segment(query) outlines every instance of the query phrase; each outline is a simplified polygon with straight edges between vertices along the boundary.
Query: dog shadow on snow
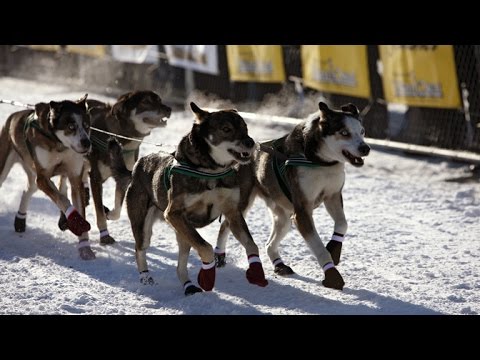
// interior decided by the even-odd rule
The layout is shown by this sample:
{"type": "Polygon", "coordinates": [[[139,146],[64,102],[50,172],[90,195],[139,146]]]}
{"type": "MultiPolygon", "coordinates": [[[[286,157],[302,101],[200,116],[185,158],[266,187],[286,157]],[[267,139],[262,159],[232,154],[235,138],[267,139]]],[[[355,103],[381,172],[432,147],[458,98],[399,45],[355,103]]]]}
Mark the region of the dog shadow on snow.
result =
{"type": "MultiPolygon", "coordinates": [[[[175,241],[173,233],[157,237],[147,254],[151,273],[157,283],[152,286],[143,286],[139,282],[134,253],[134,243],[131,236],[117,237],[117,243],[112,246],[99,246],[95,231],[91,235],[92,247],[98,257],[93,261],[85,261],[80,259],[76,248],[77,238],[69,232],[48,233],[39,228],[29,227],[27,219],[27,231],[21,234],[15,233],[13,226],[14,212],[0,213],[0,259],[7,261],[18,261],[23,258],[44,257],[63,267],[73,269],[109,285],[150,298],[154,302],[145,306],[151,309],[171,309],[183,314],[261,315],[270,313],[261,308],[270,308],[283,309],[279,313],[348,315],[361,314],[440,314],[433,310],[366,290],[345,287],[343,293],[348,297],[370,304],[346,304],[339,300],[333,300],[322,296],[338,291],[322,287],[323,276],[320,270],[318,280],[296,274],[291,277],[296,286],[283,283],[277,279],[268,263],[264,265],[269,285],[263,288],[248,283],[245,274],[247,266],[246,262],[241,268],[228,263],[225,268],[217,269],[216,284],[213,292],[205,292],[186,297],[176,275],[177,253],[162,249],[162,243],[175,241]],[[302,285],[317,284],[318,290],[315,294],[301,289],[302,285]]],[[[40,212],[46,217],[45,221],[58,221],[58,210],[47,205],[48,199],[32,199],[31,214],[40,212]]],[[[189,271],[191,279],[195,284],[201,261],[193,251],[189,260],[189,271]]]]}
{"type": "MultiPolygon", "coordinates": [[[[410,314],[441,314],[431,309],[379,294],[368,290],[344,288],[343,295],[368,304],[346,304],[341,300],[332,300],[321,295],[342,294],[336,290],[327,289],[320,283],[324,276],[319,273],[318,281],[296,274],[290,278],[299,283],[297,287],[279,282],[268,264],[264,265],[266,277],[270,283],[265,289],[248,283],[245,273],[247,266],[241,268],[231,264],[223,268],[217,269],[215,287],[212,292],[205,292],[186,297],[177,279],[174,265],[159,271],[151,269],[151,273],[157,283],[152,286],[141,286],[139,292],[155,301],[153,305],[147,307],[156,308],[167,307],[173,309],[177,309],[185,314],[194,315],[263,315],[271,313],[260,309],[269,308],[283,309],[275,313],[294,314],[363,315],[410,314]],[[312,293],[301,289],[302,283],[312,283],[318,286],[317,294],[312,293]],[[170,274],[161,274],[163,270],[170,272],[170,274]]],[[[192,252],[189,261],[189,268],[190,278],[195,282],[200,266],[200,262],[192,252]]],[[[157,247],[151,247],[151,254],[168,258],[176,264],[177,255],[163,250],[157,247]]]]}

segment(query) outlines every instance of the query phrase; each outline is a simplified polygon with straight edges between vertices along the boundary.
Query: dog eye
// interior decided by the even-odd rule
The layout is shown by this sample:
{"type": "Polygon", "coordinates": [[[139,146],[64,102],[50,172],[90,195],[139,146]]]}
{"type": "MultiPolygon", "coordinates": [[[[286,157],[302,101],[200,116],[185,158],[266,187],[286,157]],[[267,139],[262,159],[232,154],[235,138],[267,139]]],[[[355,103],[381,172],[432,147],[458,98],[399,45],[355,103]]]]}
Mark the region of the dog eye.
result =
{"type": "Polygon", "coordinates": [[[88,123],[84,123],[83,125],[86,130],[88,130],[90,126],[88,123]]]}
{"type": "Polygon", "coordinates": [[[365,135],[365,129],[362,129],[361,131],[361,135],[365,135]]]}
{"type": "Polygon", "coordinates": [[[232,130],[228,127],[223,127],[222,130],[223,132],[228,133],[232,130]]]}
{"type": "Polygon", "coordinates": [[[68,129],[73,131],[76,130],[76,125],[72,123],[68,125],[68,129]]]}
{"type": "Polygon", "coordinates": [[[340,133],[341,135],[347,137],[345,136],[349,136],[349,132],[347,130],[344,130],[340,131],[340,133]]]}

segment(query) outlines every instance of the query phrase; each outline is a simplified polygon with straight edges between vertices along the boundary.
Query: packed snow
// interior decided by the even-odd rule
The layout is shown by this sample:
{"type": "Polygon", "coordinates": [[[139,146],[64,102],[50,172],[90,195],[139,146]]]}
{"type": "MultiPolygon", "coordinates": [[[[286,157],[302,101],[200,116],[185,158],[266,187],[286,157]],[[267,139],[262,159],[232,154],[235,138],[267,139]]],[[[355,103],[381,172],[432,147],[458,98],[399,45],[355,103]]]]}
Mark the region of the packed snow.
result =
{"type": "MultiPolygon", "coordinates": [[[[231,235],[227,245],[227,266],[218,270],[215,290],[186,297],[176,275],[177,247],[173,231],[166,223],[158,222],[154,226],[151,246],[147,253],[150,270],[157,283],[152,286],[140,285],[134,257],[134,243],[125,207],[119,220],[109,223],[110,234],[118,241],[112,246],[100,246],[93,205],[87,207],[87,219],[92,225],[90,236],[97,260],[81,261],[76,248],[77,238],[70,232],[61,232],[57,226],[59,211],[49,198],[39,190],[32,199],[27,218],[27,231],[21,234],[15,233],[13,223],[22,192],[27,183],[26,176],[19,165],[15,165],[0,189],[0,314],[223,314],[227,315],[294,314],[366,315],[387,314],[479,314],[480,308],[480,184],[474,181],[461,182],[448,180],[467,176],[467,165],[419,156],[413,157],[402,153],[373,150],[361,169],[346,165],[346,181],[343,192],[345,209],[349,230],[343,248],[342,261],[338,267],[346,282],[343,292],[322,287],[323,272],[294,225],[281,244],[282,258],[297,274],[286,278],[275,275],[264,248],[271,226],[269,214],[262,200],[257,200],[245,220],[259,248],[269,286],[262,288],[248,283],[245,277],[247,260],[244,249],[231,235]]],[[[26,103],[79,98],[85,93],[73,91],[67,87],[10,78],[0,78],[0,98],[15,100],[26,103]]],[[[166,128],[154,130],[141,147],[141,156],[158,150],[171,152],[182,136],[190,130],[193,117],[190,111],[174,112],[166,128]],[[165,144],[158,147],[149,143],[165,144]]],[[[259,141],[279,137],[288,131],[288,127],[270,122],[248,122],[250,134],[259,141]]],[[[333,230],[333,222],[322,205],[314,213],[316,228],[326,244],[333,230]]],[[[214,246],[220,222],[216,221],[199,232],[214,246]]],[[[111,178],[104,186],[104,203],[112,208],[114,200],[114,183],[111,178]]],[[[200,265],[198,255],[192,251],[189,263],[190,278],[195,282],[200,265]]],[[[22,109],[0,103],[0,123],[2,127],[9,114],[22,109]]],[[[114,99],[90,93],[88,97],[113,102],[114,99]]],[[[198,106],[208,107],[199,101],[198,106]]]]}

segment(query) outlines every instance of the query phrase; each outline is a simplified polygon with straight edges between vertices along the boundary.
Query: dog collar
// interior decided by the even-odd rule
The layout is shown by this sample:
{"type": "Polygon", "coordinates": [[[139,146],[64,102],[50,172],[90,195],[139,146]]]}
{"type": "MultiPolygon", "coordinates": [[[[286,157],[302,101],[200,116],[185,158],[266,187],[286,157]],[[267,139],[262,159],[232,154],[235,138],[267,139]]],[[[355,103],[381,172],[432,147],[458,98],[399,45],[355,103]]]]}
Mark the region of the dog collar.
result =
{"type": "Polygon", "coordinates": [[[215,180],[222,179],[226,177],[231,176],[235,174],[235,170],[233,168],[229,168],[221,172],[216,173],[212,173],[201,171],[184,163],[180,162],[174,158],[172,162],[165,170],[164,179],[164,183],[166,190],[169,190],[171,186],[170,181],[170,175],[173,173],[177,173],[188,176],[200,179],[211,180],[215,180]]]}

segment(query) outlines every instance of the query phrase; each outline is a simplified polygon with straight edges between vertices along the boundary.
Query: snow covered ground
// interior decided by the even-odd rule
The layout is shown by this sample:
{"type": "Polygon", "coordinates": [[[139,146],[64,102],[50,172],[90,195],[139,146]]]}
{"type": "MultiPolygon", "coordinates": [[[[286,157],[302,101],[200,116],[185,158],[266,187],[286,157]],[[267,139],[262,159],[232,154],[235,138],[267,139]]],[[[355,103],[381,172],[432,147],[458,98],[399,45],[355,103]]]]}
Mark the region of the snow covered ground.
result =
{"type": "MultiPolygon", "coordinates": [[[[282,257],[297,273],[286,279],[274,274],[263,247],[268,237],[271,225],[268,211],[261,200],[256,201],[246,220],[253,236],[259,247],[269,285],[263,288],[249,284],[245,278],[247,262],[243,247],[231,236],[227,246],[227,267],[218,270],[215,291],[185,297],[175,272],[177,247],[172,229],[159,221],[155,226],[148,258],[150,269],[157,282],[154,286],[140,286],[135,264],[133,239],[125,208],[118,221],[109,224],[110,233],[118,242],[113,246],[105,247],[99,246],[93,206],[87,207],[87,218],[92,225],[91,238],[97,259],[93,261],[80,261],[75,246],[77,239],[71,232],[62,232],[57,228],[58,208],[39,190],[33,197],[27,218],[27,231],[21,235],[14,232],[13,221],[27,179],[19,165],[15,165],[0,190],[0,314],[307,314],[478,314],[480,310],[480,184],[472,182],[461,183],[444,180],[465,175],[466,166],[437,159],[414,157],[373,150],[361,169],[346,165],[347,176],[344,192],[344,202],[349,229],[339,270],[347,283],[343,292],[324,288],[321,284],[323,273],[294,226],[282,243],[282,257]]],[[[0,78],[0,98],[33,103],[40,101],[75,99],[84,94],[65,87],[9,78],[0,78]]],[[[175,144],[190,129],[192,118],[190,112],[173,113],[167,128],[155,130],[146,140],[153,143],[175,144]]],[[[250,123],[249,131],[256,140],[265,140],[284,134],[287,128],[270,123],[250,123]]],[[[332,231],[333,223],[323,206],[315,211],[316,228],[326,242],[332,231]]],[[[215,223],[199,231],[211,244],[215,243],[219,222],[215,223]]],[[[113,206],[114,181],[109,179],[104,188],[106,205],[113,206]]],[[[201,265],[197,254],[192,251],[189,269],[193,281],[201,265]]],[[[7,115],[21,108],[0,104],[0,126],[4,124],[7,115]]],[[[160,150],[153,145],[145,144],[141,146],[141,155],[160,150]]],[[[102,100],[113,100],[90,93],[90,97],[102,100]]],[[[172,147],[160,148],[170,152],[172,147]]]]}

